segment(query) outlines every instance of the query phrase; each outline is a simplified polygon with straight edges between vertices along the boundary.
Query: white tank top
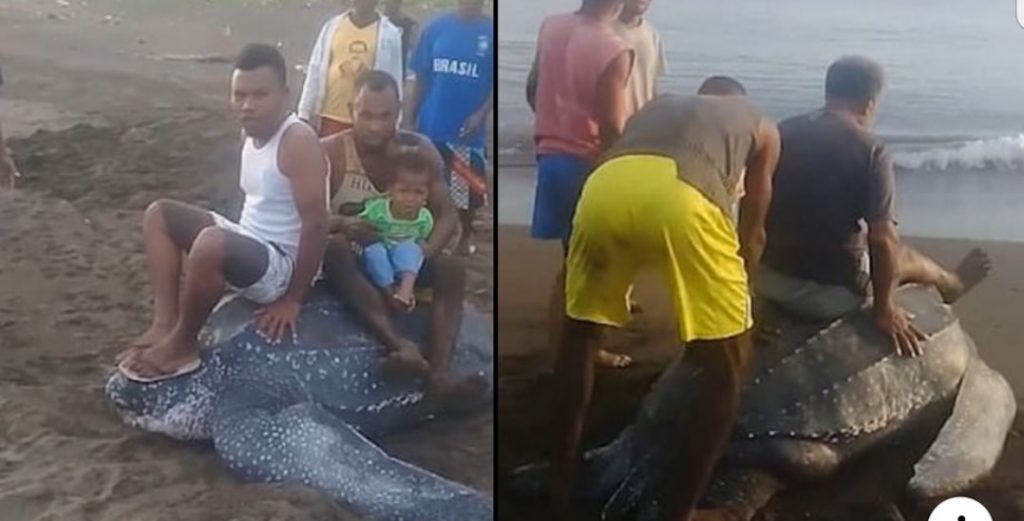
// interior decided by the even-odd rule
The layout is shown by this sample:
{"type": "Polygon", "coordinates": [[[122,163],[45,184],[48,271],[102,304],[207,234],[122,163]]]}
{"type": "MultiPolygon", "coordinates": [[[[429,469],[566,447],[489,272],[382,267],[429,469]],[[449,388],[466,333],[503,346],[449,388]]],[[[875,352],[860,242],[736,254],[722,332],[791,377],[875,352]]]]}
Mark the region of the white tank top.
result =
{"type": "Polygon", "coordinates": [[[289,114],[272,137],[261,147],[257,147],[250,136],[245,141],[241,158],[240,185],[245,195],[244,203],[239,223],[242,227],[261,239],[291,249],[297,249],[301,231],[301,221],[291,188],[290,180],[282,173],[278,165],[279,148],[283,134],[291,126],[302,121],[293,114],[289,114]]]}

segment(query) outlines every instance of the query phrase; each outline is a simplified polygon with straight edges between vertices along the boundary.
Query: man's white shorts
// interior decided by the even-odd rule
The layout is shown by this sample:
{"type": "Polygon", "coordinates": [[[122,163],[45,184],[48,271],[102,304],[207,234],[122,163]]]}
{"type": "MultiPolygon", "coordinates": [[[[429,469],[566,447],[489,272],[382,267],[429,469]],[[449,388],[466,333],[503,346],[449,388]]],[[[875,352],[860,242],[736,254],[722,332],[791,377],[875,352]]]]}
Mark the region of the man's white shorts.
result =
{"type": "Polygon", "coordinates": [[[237,288],[228,283],[229,288],[245,298],[260,304],[268,304],[275,301],[285,293],[289,286],[294,269],[297,252],[291,247],[269,242],[256,236],[236,223],[214,212],[210,212],[217,227],[249,238],[259,243],[266,249],[268,256],[268,266],[262,277],[256,283],[244,288],[237,288]]]}

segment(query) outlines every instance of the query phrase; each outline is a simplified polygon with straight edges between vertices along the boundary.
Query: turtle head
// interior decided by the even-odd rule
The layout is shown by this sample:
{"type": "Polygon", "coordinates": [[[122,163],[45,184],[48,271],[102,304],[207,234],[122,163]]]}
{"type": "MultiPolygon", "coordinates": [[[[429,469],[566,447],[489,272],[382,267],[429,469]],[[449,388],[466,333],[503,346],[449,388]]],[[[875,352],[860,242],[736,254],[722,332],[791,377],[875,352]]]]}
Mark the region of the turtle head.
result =
{"type": "Polygon", "coordinates": [[[209,420],[213,406],[214,392],[210,387],[211,373],[217,371],[208,360],[204,360],[204,365],[195,373],[153,383],[141,383],[130,380],[118,371],[112,374],[106,383],[105,394],[115,410],[125,423],[146,431],[159,433],[178,439],[204,439],[209,437],[209,420]]]}

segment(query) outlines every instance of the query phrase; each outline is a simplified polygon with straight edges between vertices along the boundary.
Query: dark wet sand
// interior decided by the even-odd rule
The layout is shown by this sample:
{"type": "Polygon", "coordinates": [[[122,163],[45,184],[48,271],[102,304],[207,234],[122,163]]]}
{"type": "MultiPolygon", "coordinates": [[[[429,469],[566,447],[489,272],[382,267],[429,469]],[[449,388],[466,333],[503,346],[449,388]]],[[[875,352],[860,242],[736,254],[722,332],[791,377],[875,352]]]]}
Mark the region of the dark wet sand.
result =
{"type": "MultiPolygon", "coordinates": [[[[499,370],[500,374],[498,463],[500,484],[510,468],[536,457],[544,441],[543,408],[546,385],[535,377],[550,357],[545,348],[546,303],[560,253],[558,244],[530,240],[524,227],[500,226],[499,230],[498,273],[499,370]]],[[[975,338],[984,358],[1010,380],[1019,400],[1024,394],[1024,355],[1019,346],[1024,337],[1024,322],[1019,319],[1024,302],[1024,271],[1017,269],[1024,260],[1024,244],[910,239],[912,243],[946,265],[953,265],[971,246],[981,246],[989,250],[995,267],[993,275],[955,306],[966,330],[975,338]]],[[[655,276],[638,283],[637,297],[646,309],[629,330],[616,335],[612,342],[628,350],[637,361],[636,368],[624,371],[605,371],[599,374],[591,418],[585,438],[590,445],[609,439],[629,420],[643,392],[676,350],[667,294],[660,290],[655,276]]],[[[886,503],[881,498],[892,498],[906,480],[915,456],[908,450],[893,450],[856,465],[848,474],[819,489],[786,494],[761,514],[763,520],[861,520],[881,518],[876,506],[886,503]],[[903,470],[878,473],[880,462],[903,470]],[[855,510],[862,504],[869,510],[855,510]]],[[[995,475],[969,493],[988,506],[996,520],[1024,520],[1024,417],[1019,416],[995,475]]],[[[510,521],[532,519],[543,511],[542,506],[504,495],[498,498],[499,516],[510,521]]],[[[910,520],[927,520],[927,505],[903,505],[910,520]]]]}

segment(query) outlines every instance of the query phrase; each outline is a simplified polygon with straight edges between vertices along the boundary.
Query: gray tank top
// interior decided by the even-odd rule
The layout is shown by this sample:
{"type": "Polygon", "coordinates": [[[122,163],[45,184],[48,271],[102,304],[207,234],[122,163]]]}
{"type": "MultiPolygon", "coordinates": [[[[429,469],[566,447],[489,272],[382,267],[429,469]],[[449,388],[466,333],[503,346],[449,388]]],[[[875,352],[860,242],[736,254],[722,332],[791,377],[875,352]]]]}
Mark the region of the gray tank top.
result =
{"type": "Polygon", "coordinates": [[[743,97],[691,96],[663,95],[649,102],[627,122],[622,136],[606,154],[603,160],[625,155],[650,154],[672,157],[677,162],[679,178],[690,184],[734,219],[734,206],[741,193],[743,176],[748,158],[755,146],[757,130],[763,117],[759,111],[743,97]]]}

